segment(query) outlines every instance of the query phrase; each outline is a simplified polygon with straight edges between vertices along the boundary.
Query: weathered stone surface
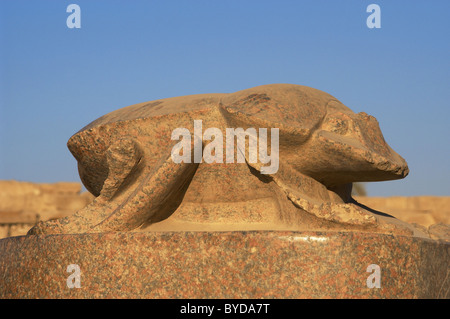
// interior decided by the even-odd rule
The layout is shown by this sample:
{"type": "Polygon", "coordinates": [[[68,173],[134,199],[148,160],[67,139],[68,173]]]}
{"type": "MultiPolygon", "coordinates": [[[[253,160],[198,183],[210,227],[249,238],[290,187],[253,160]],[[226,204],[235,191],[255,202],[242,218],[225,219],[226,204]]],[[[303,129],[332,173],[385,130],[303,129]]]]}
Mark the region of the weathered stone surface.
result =
{"type": "MultiPolygon", "coordinates": [[[[0,225],[0,239],[3,238],[9,237],[10,236],[9,229],[9,225],[0,225]]],[[[27,231],[29,230],[28,228],[27,231]]],[[[22,235],[24,235],[23,233],[22,235]]]]}
{"type": "MultiPolygon", "coordinates": [[[[351,183],[358,181],[376,181],[403,178],[409,173],[406,162],[386,144],[375,118],[364,113],[356,114],[332,96],[324,92],[304,86],[284,84],[262,86],[229,94],[203,94],[165,99],[133,105],[110,113],[92,122],[69,139],[68,147],[77,160],[81,178],[86,188],[98,197],[89,205],[71,216],[54,221],[39,223],[29,234],[95,232],[145,230],[256,230],[260,229],[293,230],[329,230],[346,229],[375,232],[412,234],[410,227],[365,210],[351,201],[351,183]],[[248,150],[233,149],[235,156],[241,151],[245,156],[244,163],[174,163],[170,155],[175,143],[171,134],[177,128],[185,128],[194,133],[194,120],[201,120],[203,128],[216,128],[223,133],[229,128],[279,129],[279,149],[279,168],[275,173],[261,174],[264,166],[261,160],[253,164],[248,150]]],[[[216,152],[227,154],[226,146],[222,145],[216,152]]],[[[203,139],[202,149],[209,146],[210,141],[203,139]]],[[[267,146],[271,149],[272,143],[268,138],[267,146]]],[[[191,146],[195,152],[195,142],[191,146]]]]}
{"type": "Polygon", "coordinates": [[[428,229],[428,232],[431,238],[445,240],[450,242],[450,225],[448,224],[439,223],[431,225],[428,229]]]}
{"type": "Polygon", "coordinates": [[[249,232],[137,232],[64,235],[43,235],[16,237],[0,240],[0,298],[247,298],[450,298],[449,243],[416,237],[355,232],[287,232],[253,231],[249,232]],[[66,272],[69,264],[78,264],[80,271],[80,288],[68,288],[67,281],[72,272],[66,272]],[[368,288],[367,281],[372,272],[367,272],[368,266],[373,264],[380,266],[380,288],[368,288]]]}

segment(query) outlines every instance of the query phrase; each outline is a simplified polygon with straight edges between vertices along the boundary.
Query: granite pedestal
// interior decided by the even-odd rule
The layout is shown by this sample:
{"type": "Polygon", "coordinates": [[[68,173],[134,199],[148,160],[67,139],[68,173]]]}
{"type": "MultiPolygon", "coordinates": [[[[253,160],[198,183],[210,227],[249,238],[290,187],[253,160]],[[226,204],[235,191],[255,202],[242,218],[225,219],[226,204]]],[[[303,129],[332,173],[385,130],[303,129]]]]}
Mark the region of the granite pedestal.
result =
{"type": "Polygon", "coordinates": [[[40,235],[13,237],[0,240],[0,298],[450,298],[449,253],[450,243],[425,238],[356,232],[232,231],[228,232],[135,232],[62,235],[40,235]],[[380,288],[374,287],[377,265],[380,288]],[[76,288],[77,267],[80,288],[76,288]]]}

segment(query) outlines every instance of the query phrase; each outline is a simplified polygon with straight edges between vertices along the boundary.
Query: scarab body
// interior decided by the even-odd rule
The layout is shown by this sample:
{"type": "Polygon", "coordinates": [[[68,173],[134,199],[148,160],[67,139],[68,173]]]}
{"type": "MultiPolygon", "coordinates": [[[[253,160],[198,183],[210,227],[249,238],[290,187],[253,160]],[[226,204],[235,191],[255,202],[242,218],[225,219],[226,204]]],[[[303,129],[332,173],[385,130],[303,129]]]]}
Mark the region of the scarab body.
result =
{"type": "MultiPolygon", "coordinates": [[[[385,223],[380,216],[376,216],[354,204],[350,195],[352,182],[391,180],[405,177],[408,173],[407,163],[386,144],[375,118],[363,113],[356,114],[328,93],[304,86],[284,84],[262,86],[229,94],[204,94],[164,99],[133,105],[110,113],[94,121],[70,138],[67,146],[77,160],[81,179],[88,190],[97,196],[92,204],[68,218],[39,224],[31,230],[30,234],[58,232],[68,233],[143,230],[215,230],[258,229],[333,229],[347,225],[356,229],[383,229],[385,223]],[[228,128],[279,128],[279,170],[273,174],[261,174],[261,163],[248,162],[248,152],[244,163],[174,163],[170,155],[175,143],[171,133],[177,128],[185,128],[192,132],[195,120],[201,120],[204,128],[217,128],[223,132],[228,128]]],[[[203,140],[202,148],[211,141],[203,140]]]]}

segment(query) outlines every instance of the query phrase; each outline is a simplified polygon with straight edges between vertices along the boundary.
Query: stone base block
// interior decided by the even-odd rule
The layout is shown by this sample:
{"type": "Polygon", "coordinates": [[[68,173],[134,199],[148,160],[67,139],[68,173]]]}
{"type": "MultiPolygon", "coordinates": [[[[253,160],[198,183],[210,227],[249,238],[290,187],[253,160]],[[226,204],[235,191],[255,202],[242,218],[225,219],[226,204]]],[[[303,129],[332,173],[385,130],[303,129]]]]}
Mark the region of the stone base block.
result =
{"type": "Polygon", "coordinates": [[[235,231],[231,232],[139,232],[68,235],[43,235],[12,237],[0,240],[0,298],[349,298],[450,298],[449,253],[450,243],[422,238],[358,232],[324,232],[235,231]]]}

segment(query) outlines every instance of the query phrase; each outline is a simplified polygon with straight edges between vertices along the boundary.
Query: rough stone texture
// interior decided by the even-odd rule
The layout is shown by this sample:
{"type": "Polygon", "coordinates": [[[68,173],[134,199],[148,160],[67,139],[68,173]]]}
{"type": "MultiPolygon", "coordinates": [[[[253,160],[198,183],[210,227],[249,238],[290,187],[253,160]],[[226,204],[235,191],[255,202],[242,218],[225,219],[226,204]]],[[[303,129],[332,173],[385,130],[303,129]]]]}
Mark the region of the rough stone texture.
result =
{"type": "MultiPolygon", "coordinates": [[[[415,233],[409,227],[377,215],[353,203],[351,196],[351,183],[358,181],[377,181],[404,178],[409,172],[406,162],[385,141],[375,118],[364,113],[356,114],[332,96],[319,90],[299,85],[275,84],[261,86],[229,94],[205,94],[171,98],[132,105],[110,113],[89,124],[69,139],[68,147],[77,160],[81,179],[88,190],[97,197],[91,204],[72,215],[53,221],[41,222],[31,230],[29,234],[73,233],[144,230],[273,230],[353,230],[405,234],[415,233]],[[279,155],[279,170],[270,174],[261,173],[266,165],[260,161],[252,163],[248,150],[232,148],[233,154],[245,154],[245,161],[241,163],[174,163],[170,155],[177,141],[172,140],[172,132],[178,128],[188,129],[191,135],[195,131],[194,120],[201,120],[203,129],[216,128],[225,136],[227,128],[268,129],[267,147],[272,150],[271,129],[279,129],[279,155]]],[[[223,140],[221,145],[214,149],[216,154],[229,152],[223,140]]],[[[204,139],[199,146],[205,150],[213,143],[204,139]]],[[[196,142],[194,137],[190,149],[194,154],[196,142]]],[[[266,140],[259,138],[258,144],[266,140]]]]}
{"type": "Polygon", "coordinates": [[[408,236],[400,236],[354,232],[287,232],[253,231],[249,232],[170,232],[78,234],[74,235],[43,235],[15,237],[0,240],[0,298],[343,298],[450,298],[449,255],[450,244],[439,241],[408,236]],[[66,272],[69,264],[77,264],[81,271],[80,282],[81,288],[67,288],[67,279],[72,273],[66,272]],[[381,288],[368,288],[366,281],[372,273],[367,272],[367,267],[372,264],[380,266],[381,288]]]}
{"type": "Polygon", "coordinates": [[[4,238],[9,237],[9,227],[11,226],[7,225],[0,225],[0,238],[4,238]]]}
{"type": "Polygon", "coordinates": [[[48,184],[15,181],[11,180],[7,181],[3,180],[0,183],[0,238],[14,236],[25,235],[34,224],[39,221],[45,221],[70,215],[83,208],[93,200],[94,196],[87,192],[81,193],[81,184],[72,182],[63,182],[48,184]]]}

